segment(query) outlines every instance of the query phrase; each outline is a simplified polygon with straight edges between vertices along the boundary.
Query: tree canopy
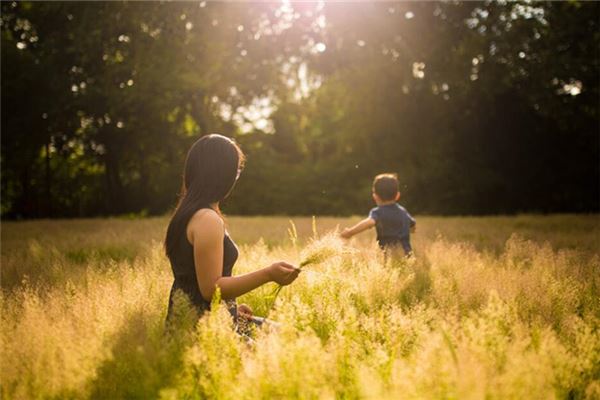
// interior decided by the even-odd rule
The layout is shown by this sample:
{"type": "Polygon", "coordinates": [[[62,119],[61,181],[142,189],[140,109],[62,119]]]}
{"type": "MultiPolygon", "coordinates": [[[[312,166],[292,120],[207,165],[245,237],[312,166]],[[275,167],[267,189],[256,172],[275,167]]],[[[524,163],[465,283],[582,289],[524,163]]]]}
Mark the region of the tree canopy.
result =
{"type": "Polygon", "coordinates": [[[398,172],[404,204],[414,213],[447,214],[481,214],[527,212],[592,212],[600,209],[599,60],[599,4],[595,2],[317,2],[229,3],[203,2],[1,2],[2,216],[12,218],[110,215],[127,213],[160,214],[173,208],[180,186],[185,152],[201,135],[218,132],[236,139],[248,156],[247,166],[225,210],[233,214],[335,214],[364,213],[369,205],[372,176],[381,172],[398,172]]]}

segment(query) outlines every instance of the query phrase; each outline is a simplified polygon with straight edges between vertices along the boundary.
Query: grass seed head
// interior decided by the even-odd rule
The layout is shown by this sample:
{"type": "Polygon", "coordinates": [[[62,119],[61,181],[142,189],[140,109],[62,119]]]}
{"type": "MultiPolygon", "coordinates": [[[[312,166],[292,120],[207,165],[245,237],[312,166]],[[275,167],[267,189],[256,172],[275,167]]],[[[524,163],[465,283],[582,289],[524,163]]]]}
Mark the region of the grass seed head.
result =
{"type": "Polygon", "coordinates": [[[347,252],[341,240],[338,238],[335,232],[326,235],[319,239],[314,240],[301,251],[301,261],[299,265],[302,268],[309,265],[313,265],[322,263],[334,257],[339,256],[347,252]]]}

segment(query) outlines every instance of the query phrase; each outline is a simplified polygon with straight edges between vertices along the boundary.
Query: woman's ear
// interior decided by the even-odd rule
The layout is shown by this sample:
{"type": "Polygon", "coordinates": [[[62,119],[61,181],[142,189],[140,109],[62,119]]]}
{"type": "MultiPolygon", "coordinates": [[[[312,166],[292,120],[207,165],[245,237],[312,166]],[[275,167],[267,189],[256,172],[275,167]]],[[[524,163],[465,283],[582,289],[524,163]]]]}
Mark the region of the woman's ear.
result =
{"type": "Polygon", "coordinates": [[[395,198],[395,201],[398,201],[399,200],[401,196],[401,192],[398,191],[395,198]]]}
{"type": "Polygon", "coordinates": [[[372,197],[375,203],[378,204],[379,200],[379,198],[376,193],[372,192],[372,197]]]}

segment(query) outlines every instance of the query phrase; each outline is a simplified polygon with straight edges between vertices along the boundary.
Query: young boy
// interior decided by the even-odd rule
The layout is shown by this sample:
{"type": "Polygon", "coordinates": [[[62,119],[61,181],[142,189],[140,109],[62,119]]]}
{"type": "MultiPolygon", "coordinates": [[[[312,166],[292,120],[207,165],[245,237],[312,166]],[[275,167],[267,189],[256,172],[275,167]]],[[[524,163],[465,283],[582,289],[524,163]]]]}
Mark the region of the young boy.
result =
{"type": "Polygon", "coordinates": [[[375,176],[372,189],[373,191],[372,195],[377,207],[371,209],[368,217],[352,227],[344,229],[341,235],[344,238],[349,238],[359,233],[375,226],[377,233],[377,241],[380,247],[385,250],[392,247],[401,246],[407,256],[412,256],[412,249],[410,243],[410,231],[415,232],[416,222],[414,218],[401,206],[397,202],[400,198],[398,179],[396,174],[386,173],[375,176]]]}

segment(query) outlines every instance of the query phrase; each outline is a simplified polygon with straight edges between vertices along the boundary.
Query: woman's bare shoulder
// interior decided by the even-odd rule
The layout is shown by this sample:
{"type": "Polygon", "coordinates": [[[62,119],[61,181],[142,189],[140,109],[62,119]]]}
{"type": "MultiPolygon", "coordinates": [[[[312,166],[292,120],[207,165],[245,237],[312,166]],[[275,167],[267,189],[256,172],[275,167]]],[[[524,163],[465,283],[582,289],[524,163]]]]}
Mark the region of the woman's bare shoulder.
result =
{"type": "Polygon", "coordinates": [[[222,238],[224,231],[224,223],[220,215],[215,210],[204,208],[195,212],[188,223],[186,231],[188,241],[192,244],[194,243],[194,238],[201,237],[209,241],[218,238],[222,238]]]}

